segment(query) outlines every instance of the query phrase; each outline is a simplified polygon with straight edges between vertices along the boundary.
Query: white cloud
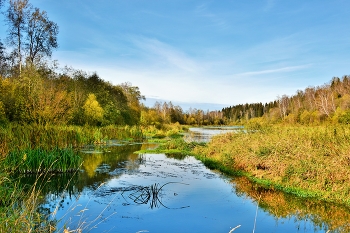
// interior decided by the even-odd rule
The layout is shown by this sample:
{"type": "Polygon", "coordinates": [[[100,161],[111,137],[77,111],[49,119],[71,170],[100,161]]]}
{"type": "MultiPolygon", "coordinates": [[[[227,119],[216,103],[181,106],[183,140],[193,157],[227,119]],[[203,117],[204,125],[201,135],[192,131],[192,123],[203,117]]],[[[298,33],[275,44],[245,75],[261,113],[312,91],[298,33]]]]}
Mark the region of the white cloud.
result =
{"type": "Polygon", "coordinates": [[[252,76],[266,74],[270,74],[286,72],[292,72],[298,70],[305,69],[311,66],[309,65],[302,65],[298,66],[293,66],[285,67],[274,69],[270,69],[257,71],[253,71],[236,74],[234,75],[241,76],[252,76]]]}

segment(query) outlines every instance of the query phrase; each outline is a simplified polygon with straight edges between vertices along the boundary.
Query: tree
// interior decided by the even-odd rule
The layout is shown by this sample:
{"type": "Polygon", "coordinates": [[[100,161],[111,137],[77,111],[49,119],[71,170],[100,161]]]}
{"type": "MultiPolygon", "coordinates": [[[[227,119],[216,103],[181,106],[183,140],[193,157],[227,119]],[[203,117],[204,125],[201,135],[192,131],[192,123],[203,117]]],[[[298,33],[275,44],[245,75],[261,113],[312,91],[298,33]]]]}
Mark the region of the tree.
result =
{"type": "Polygon", "coordinates": [[[35,8],[30,17],[28,21],[27,30],[27,39],[25,43],[25,48],[28,55],[28,60],[33,64],[35,60],[39,60],[44,56],[50,57],[52,53],[52,49],[58,47],[57,39],[58,29],[58,25],[52,21],[49,20],[47,15],[45,11],[40,12],[39,8],[35,8]]]}
{"type": "Polygon", "coordinates": [[[280,110],[281,118],[284,119],[282,118],[286,117],[288,109],[289,103],[289,99],[287,95],[282,95],[282,97],[277,96],[278,100],[278,105],[280,110]]]}
{"type": "Polygon", "coordinates": [[[43,57],[50,57],[52,53],[52,49],[58,47],[57,39],[58,29],[57,24],[49,20],[46,12],[33,7],[29,2],[29,0],[10,0],[8,9],[5,13],[8,26],[8,36],[7,38],[8,44],[14,48],[12,55],[15,59],[19,69],[19,74],[21,74],[22,68],[22,64],[24,61],[23,57],[25,56],[26,60],[32,63],[36,62],[40,62],[43,57]]]}
{"type": "Polygon", "coordinates": [[[317,99],[316,103],[318,107],[320,112],[328,116],[330,116],[331,113],[335,112],[336,108],[334,99],[334,95],[329,85],[325,85],[321,87],[320,87],[317,92],[317,99]]]}
{"type": "Polygon", "coordinates": [[[22,59],[23,53],[22,49],[23,43],[23,38],[30,13],[32,7],[28,0],[9,0],[9,7],[6,13],[7,23],[9,27],[8,32],[8,37],[7,37],[9,45],[15,47],[13,54],[18,59],[19,73],[21,73],[22,67],[22,59]]]}
{"type": "Polygon", "coordinates": [[[96,96],[93,94],[89,94],[87,99],[83,107],[85,116],[86,116],[87,120],[87,122],[91,124],[95,124],[102,121],[104,112],[102,107],[100,105],[96,99],[96,96]]]}
{"type": "Polygon", "coordinates": [[[8,57],[5,51],[5,47],[4,47],[2,42],[0,40],[0,76],[5,77],[7,75],[8,67],[8,57]]]}

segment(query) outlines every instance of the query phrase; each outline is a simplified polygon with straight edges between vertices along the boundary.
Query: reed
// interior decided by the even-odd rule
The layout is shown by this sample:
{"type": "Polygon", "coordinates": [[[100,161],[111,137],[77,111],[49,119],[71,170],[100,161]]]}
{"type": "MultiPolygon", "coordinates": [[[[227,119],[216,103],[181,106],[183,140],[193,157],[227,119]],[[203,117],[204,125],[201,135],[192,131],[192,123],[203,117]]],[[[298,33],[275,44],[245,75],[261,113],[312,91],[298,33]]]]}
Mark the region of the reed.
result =
{"type": "Polygon", "coordinates": [[[0,232],[36,232],[40,233],[53,232],[55,231],[56,222],[49,219],[49,214],[45,212],[45,209],[40,208],[41,194],[40,185],[37,183],[29,187],[23,188],[15,181],[8,176],[2,174],[0,180],[0,192],[1,196],[0,207],[0,232]]]}
{"type": "Polygon", "coordinates": [[[8,126],[1,128],[0,126],[0,157],[5,157],[10,151],[19,150],[24,150],[29,148],[33,149],[40,148],[45,150],[49,150],[57,148],[80,147],[89,144],[100,144],[109,139],[122,139],[131,138],[134,140],[142,140],[143,136],[142,129],[137,126],[116,126],[114,125],[102,127],[82,126],[48,125],[39,125],[33,124],[29,125],[9,124],[8,126]]]}
{"type": "Polygon", "coordinates": [[[10,152],[6,157],[2,163],[4,170],[8,172],[15,172],[27,174],[30,173],[59,173],[72,172],[78,170],[83,160],[76,154],[72,148],[68,148],[62,149],[56,148],[50,151],[37,148],[38,149],[33,149],[17,150],[10,152]]]}

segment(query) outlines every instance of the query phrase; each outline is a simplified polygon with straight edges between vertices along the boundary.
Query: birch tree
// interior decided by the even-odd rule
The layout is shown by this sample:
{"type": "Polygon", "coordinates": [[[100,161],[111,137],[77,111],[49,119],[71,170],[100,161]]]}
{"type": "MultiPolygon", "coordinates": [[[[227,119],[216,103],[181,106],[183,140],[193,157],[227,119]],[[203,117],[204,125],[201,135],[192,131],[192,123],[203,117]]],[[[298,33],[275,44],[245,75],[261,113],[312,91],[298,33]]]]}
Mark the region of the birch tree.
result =
{"type": "Polygon", "coordinates": [[[28,22],[29,17],[32,6],[28,0],[10,0],[8,9],[5,14],[6,14],[7,23],[9,27],[8,30],[8,36],[7,38],[9,45],[14,47],[13,55],[17,58],[17,61],[19,69],[20,74],[22,69],[23,51],[22,52],[23,44],[23,38],[26,30],[26,26],[28,22]]]}

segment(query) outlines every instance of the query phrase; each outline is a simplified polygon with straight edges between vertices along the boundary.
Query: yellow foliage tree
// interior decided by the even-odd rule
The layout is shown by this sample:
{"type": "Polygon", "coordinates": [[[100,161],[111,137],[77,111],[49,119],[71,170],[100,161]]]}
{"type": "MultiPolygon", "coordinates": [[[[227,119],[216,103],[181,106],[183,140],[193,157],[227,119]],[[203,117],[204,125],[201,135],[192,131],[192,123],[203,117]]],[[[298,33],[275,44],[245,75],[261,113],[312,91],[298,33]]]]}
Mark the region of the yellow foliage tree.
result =
{"type": "Polygon", "coordinates": [[[89,94],[85,103],[83,107],[84,111],[84,113],[87,119],[87,123],[92,124],[96,124],[102,121],[103,119],[104,110],[103,109],[100,105],[96,99],[96,96],[93,94],[89,94]]]}

